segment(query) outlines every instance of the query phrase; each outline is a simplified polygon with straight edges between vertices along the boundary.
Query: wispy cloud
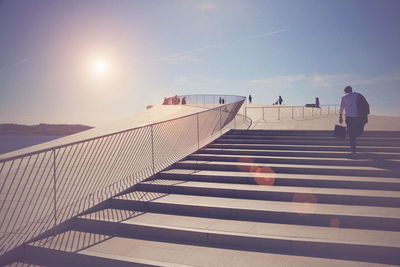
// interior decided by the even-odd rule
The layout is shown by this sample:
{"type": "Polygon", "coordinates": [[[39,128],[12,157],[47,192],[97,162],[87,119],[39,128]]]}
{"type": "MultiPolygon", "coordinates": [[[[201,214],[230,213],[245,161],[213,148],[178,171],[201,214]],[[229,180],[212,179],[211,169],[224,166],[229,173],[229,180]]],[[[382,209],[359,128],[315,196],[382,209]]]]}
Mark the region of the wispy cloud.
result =
{"type": "Polygon", "coordinates": [[[27,58],[24,58],[20,60],[13,64],[3,67],[0,68],[0,73],[17,66],[22,65],[26,63],[32,59],[29,57],[25,57],[27,58]]]}
{"type": "Polygon", "coordinates": [[[391,74],[383,75],[372,77],[363,77],[358,75],[350,74],[343,74],[321,75],[317,74],[311,75],[304,75],[300,74],[296,75],[276,76],[253,80],[249,81],[250,84],[258,84],[266,87],[283,89],[281,88],[288,88],[300,86],[305,87],[323,88],[340,87],[347,85],[361,86],[362,85],[371,85],[389,82],[394,82],[400,80],[400,73],[395,73],[391,74]]]}
{"type": "Polygon", "coordinates": [[[198,62],[202,60],[200,58],[194,57],[190,55],[181,55],[179,56],[168,58],[164,60],[165,62],[173,64],[177,63],[181,63],[198,62]]]}
{"type": "Polygon", "coordinates": [[[286,31],[284,30],[279,30],[277,31],[267,32],[260,34],[240,39],[220,43],[212,44],[207,46],[196,48],[189,50],[161,57],[153,61],[161,61],[177,57],[194,53],[214,48],[217,48],[229,45],[231,45],[251,40],[259,39],[267,37],[276,34],[281,33],[286,31]]]}
{"type": "Polygon", "coordinates": [[[255,84],[262,84],[266,86],[283,87],[287,88],[296,85],[302,84],[306,84],[312,87],[328,87],[335,86],[339,84],[342,84],[344,80],[346,80],[352,76],[350,75],[317,75],[319,74],[311,75],[307,75],[297,74],[299,75],[277,76],[254,80],[251,80],[250,83],[255,84]]]}
{"type": "Polygon", "coordinates": [[[199,3],[195,6],[199,9],[204,10],[212,10],[217,9],[217,5],[213,3],[199,3]]]}

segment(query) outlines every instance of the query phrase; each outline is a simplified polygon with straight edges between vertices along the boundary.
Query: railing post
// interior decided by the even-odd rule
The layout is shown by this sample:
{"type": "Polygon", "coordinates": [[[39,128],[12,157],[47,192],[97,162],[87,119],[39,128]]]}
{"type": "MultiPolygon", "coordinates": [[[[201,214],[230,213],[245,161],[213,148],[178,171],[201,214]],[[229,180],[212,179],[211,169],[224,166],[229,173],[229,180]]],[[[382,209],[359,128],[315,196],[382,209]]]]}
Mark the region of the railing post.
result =
{"type": "Polygon", "coordinates": [[[154,132],[153,127],[155,126],[151,125],[150,124],[151,136],[151,145],[152,161],[152,167],[153,175],[155,175],[155,166],[154,157],[155,159],[154,154],[154,135],[153,130],[154,132]]]}
{"type": "Polygon", "coordinates": [[[302,116],[304,119],[305,108],[303,105],[302,112],[302,116]]]}
{"type": "Polygon", "coordinates": [[[198,152],[200,148],[199,141],[200,137],[199,136],[199,115],[198,112],[196,116],[197,122],[197,140],[198,152]]]}
{"type": "Polygon", "coordinates": [[[322,115],[322,107],[320,105],[319,109],[320,107],[320,115],[322,115]]]}
{"type": "Polygon", "coordinates": [[[220,112],[220,136],[222,136],[222,111],[221,107],[219,108],[220,112]]]}
{"type": "Polygon", "coordinates": [[[265,120],[264,113],[264,109],[266,108],[262,107],[262,115],[264,122],[265,120]]]}
{"type": "Polygon", "coordinates": [[[312,117],[314,117],[314,107],[310,107],[312,108],[312,117]]]}
{"type": "Polygon", "coordinates": [[[330,113],[330,105],[328,105],[328,116],[330,113]]]}
{"type": "Polygon", "coordinates": [[[292,105],[292,119],[294,119],[294,107],[292,105]]]}
{"type": "Polygon", "coordinates": [[[337,112],[337,106],[335,104],[334,108],[335,106],[335,110],[334,111],[336,115],[337,112]]]}
{"type": "Polygon", "coordinates": [[[278,120],[280,120],[280,105],[278,108],[278,120]]]}
{"type": "MultiPolygon", "coordinates": [[[[56,231],[57,222],[57,196],[56,179],[56,160],[55,149],[53,149],[53,185],[53,193],[54,211],[54,224],[55,228],[53,229],[56,231]]],[[[55,235],[56,233],[55,231],[55,235]]]]}
{"type": "MultiPolygon", "coordinates": [[[[197,136],[197,155],[199,154],[200,147],[199,140],[200,139],[199,134],[199,114],[196,115],[196,120],[197,136]]],[[[200,170],[198,162],[199,162],[199,160],[198,156],[196,158],[196,172],[200,170]]]]}

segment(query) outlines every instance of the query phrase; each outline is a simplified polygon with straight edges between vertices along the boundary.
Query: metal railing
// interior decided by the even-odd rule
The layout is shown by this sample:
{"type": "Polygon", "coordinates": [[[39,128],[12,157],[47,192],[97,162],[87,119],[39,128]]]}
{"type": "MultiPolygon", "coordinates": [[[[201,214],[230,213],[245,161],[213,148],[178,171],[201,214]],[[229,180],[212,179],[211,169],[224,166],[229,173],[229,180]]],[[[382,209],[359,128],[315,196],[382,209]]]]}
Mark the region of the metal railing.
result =
{"type": "MultiPolygon", "coordinates": [[[[28,241],[42,233],[111,197],[146,179],[204,146],[220,136],[241,120],[233,120],[244,101],[246,97],[234,96],[225,97],[225,104],[193,114],[165,121],[63,145],[49,148],[0,160],[0,255],[28,241]]],[[[192,95],[187,97],[187,103],[207,103],[206,99],[215,99],[221,96],[192,95]]]]}
{"type": "Polygon", "coordinates": [[[245,116],[247,116],[249,110],[261,110],[260,116],[262,120],[266,121],[266,118],[279,120],[284,119],[288,119],[307,118],[326,115],[337,114],[338,109],[337,105],[331,104],[333,105],[322,105],[321,104],[319,108],[315,107],[295,106],[276,105],[274,106],[250,106],[245,107],[245,116]]]}

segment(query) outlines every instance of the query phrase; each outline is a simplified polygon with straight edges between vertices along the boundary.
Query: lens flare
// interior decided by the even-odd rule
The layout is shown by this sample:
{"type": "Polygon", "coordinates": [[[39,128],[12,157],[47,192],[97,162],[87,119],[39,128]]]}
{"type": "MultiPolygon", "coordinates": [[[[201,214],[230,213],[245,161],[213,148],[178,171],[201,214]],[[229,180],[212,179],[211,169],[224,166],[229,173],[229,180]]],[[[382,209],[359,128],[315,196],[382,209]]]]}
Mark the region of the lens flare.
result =
{"type": "Polygon", "coordinates": [[[275,182],[276,174],[273,170],[273,169],[267,166],[257,167],[259,166],[254,166],[251,172],[254,173],[254,180],[258,185],[269,186],[273,186],[275,182]]]}
{"type": "Polygon", "coordinates": [[[271,168],[267,166],[259,166],[255,164],[254,160],[250,157],[240,157],[238,160],[238,167],[239,171],[245,172],[249,172],[250,174],[253,178],[255,183],[259,185],[267,186],[271,186],[275,184],[276,175],[275,171],[271,168]]]}
{"type": "Polygon", "coordinates": [[[331,218],[329,224],[330,227],[339,228],[341,223],[341,221],[337,218],[331,218]]]}
{"type": "Polygon", "coordinates": [[[314,212],[316,208],[315,204],[319,201],[318,200],[317,197],[312,194],[308,193],[295,193],[293,196],[292,200],[293,204],[292,207],[296,213],[301,216],[305,216],[310,214],[314,212]]]}

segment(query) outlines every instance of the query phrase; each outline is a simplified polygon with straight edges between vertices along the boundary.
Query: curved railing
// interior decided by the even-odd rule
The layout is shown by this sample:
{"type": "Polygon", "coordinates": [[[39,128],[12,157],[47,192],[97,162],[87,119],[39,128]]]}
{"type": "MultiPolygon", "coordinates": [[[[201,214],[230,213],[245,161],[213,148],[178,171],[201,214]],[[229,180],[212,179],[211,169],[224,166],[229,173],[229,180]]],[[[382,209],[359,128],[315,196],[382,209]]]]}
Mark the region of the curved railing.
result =
{"type": "MultiPolygon", "coordinates": [[[[235,117],[246,97],[234,96],[225,97],[225,104],[193,114],[144,126],[117,132],[80,141],[7,158],[0,159],[0,255],[30,240],[37,235],[42,233],[113,196],[146,179],[204,146],[217,138],[236,124],[235,117]]],[[[220,96],[206,95],[186,96],[188,104],[203,100],[203,104],[209,104],[204,99],[219,99],[220,96]]]]}
{"type": "Polygon", "coordinates": [[[333,105],[321,105],[318,107],[294,106],[279,105],[269,106],[245,106],[245,117],[252,110],[252,117],[261,117],[259,118],[267,122],[267,119],[275,120],[288,119],[309,119],[314,117],[330,115],[337,114],[338,110],[338,105],[331,104],[333,105]]]}

